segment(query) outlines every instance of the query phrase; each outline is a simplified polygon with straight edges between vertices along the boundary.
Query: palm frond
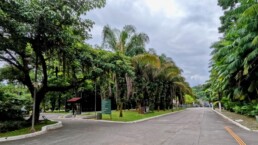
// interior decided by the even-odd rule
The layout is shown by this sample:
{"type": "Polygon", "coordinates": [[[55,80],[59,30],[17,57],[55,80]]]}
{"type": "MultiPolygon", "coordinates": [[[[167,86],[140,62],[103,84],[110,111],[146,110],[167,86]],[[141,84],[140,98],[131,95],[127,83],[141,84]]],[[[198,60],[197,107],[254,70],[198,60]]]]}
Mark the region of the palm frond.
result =
{"type": "Polygon", "coordinates": [[[117,38],[113,30],[107,25],[105,26],[104,27],[102,32],[103,36],[103,40],[102,47],[107,48],[114,50],[117,50],[117,38]]]}
{"type": "Polygon", "coordinates": [[[258,15],[258,4],[253,4],[255,5],[252,5],[244,11],[243,16],[244,17],[248,17],[256,15],[258,15]]]}
{"type": "Polygon", "coordinates": [[[258,36],[257,36],[253,39],[252,44],[252,45],[257,46],[258,44],[258,36]]]}
{"type": "Polygon", "coordinates": [[[147,54],[142,54],[134,56],[132,59],[133,64],[135,65],[140,64],[141,66],[145,66],[157,68],[160,68],[160,64],[161,66],[159,58],[155,55],[150,54],[146,53],[147,54]]]}

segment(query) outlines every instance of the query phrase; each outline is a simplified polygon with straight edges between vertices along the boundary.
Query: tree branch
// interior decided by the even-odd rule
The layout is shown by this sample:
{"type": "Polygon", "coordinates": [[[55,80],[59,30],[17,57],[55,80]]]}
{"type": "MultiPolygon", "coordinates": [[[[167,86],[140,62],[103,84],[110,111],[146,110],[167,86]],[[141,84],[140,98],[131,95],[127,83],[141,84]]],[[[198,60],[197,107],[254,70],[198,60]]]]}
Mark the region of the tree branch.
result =
{"type": "Polygon", "coordinates": [[[11,65],[15,66],[17,69],[21,70],[23,69],[19,67],[19,66],[9,59],[0,55],[0,59],[1,59],[6,62],[10,64],[11,65]]]}
{"type": "Polygon", "coordinates": [[[47,77],[48,79],[47,71],[47,67],[45,59],[42,53],[38,53],[37,55],[38,55],[42,66],[43,76],[42,84],[47,86],[47,77]]]}
{"type": "Polygon", "coordinates": [[[19,62],[11,53],[10,51],[6,50],[5,51],[11,58],[16,63],[16,65],[18,65],[16,66],[18,69],[22,70],[22,66],[19,62]],[[19,66],[17,67],[17,66],[19,66]],[[19,67],[19,68],[18,67],[19,67]]]}

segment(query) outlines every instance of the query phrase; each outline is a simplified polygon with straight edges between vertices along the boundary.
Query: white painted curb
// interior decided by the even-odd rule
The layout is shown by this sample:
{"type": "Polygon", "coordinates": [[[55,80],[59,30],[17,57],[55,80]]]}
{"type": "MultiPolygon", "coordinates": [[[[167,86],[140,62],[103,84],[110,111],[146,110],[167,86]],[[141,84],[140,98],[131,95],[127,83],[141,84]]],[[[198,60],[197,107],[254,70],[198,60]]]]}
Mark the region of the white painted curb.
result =
{"type": "Polygon", "coordinates": [[[49,130],[58,129],[56,128],[61,128],[63,126],[61,121],[58,121],[58,123],[45,126],[42,127],[41,131],[36,132],[23,135],[15,136],[8,137],[4,137],[0,138],[0,142],[2,142],[16,140],[27,138],[37,136],[45,133],[49,130]]]}
{"type": "Polygon", "coordinates": [[[258,132],[258,130],[252,130],[249,128],[245,126],[244,126],[241,124],[235,121],[230,118],[215,110],[212,110],[218,114],[232,123],[243,129],[248,130],[246,131],[251,131],[258,132]]]}

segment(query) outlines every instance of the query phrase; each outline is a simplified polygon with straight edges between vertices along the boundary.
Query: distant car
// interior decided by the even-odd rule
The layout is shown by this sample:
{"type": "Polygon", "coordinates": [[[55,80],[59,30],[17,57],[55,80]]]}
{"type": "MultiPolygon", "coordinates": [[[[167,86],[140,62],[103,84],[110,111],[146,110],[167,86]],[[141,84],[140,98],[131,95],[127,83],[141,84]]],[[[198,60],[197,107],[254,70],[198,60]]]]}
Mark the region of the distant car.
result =
{"type": "Polygon", "coordinates": [[[210,107],[210,104],[208,103],[204,103],[204,107],[210,107]]]}
{"type": "Polygon", "coordinates": [[[193,104],[193,107],[200,107],[200,105],[198,104],[193,104]]]}

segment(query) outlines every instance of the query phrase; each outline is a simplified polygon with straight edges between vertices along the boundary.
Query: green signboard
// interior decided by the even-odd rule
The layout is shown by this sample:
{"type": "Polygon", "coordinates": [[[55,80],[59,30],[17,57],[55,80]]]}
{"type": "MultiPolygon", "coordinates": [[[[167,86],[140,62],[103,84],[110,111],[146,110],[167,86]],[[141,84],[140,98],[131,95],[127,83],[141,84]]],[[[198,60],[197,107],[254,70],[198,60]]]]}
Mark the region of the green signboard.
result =
{"type": "Polygon", "coordinates": [[[102,115],[103,114],[111,114],[111,100],[109,99],[102,99],[101,104],[102,115]]]}

